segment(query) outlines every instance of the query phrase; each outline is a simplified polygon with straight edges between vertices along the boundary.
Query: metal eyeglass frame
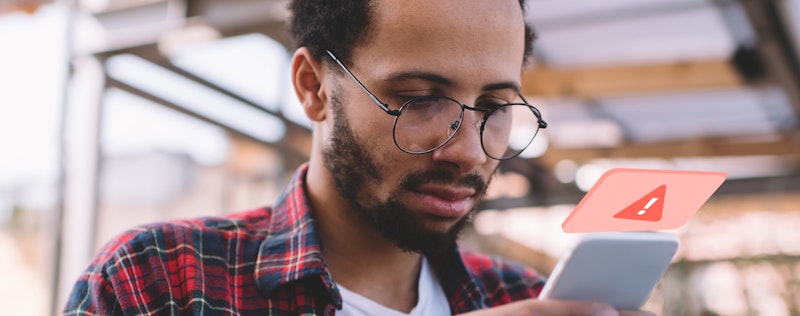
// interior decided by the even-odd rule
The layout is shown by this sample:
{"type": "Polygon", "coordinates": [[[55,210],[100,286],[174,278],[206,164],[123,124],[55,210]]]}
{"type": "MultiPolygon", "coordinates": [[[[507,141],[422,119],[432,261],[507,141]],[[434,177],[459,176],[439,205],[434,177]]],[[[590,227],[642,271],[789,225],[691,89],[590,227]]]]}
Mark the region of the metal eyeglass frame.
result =
{"type": "Polygon", "coordinates": [[[489,157],[496,160],[505,160],[513,158],[522,153],[532,142],[539,130],[547,127],[548,125],[542,118],[540,111],[532,105],[520,94],[518,95],[524,103],[508,103],[491,109],[487,109],[472,107],[446,96],[428,96],[416,97],[404,102],[402,106],[397,110],[390,109],[387,104],[381,101],[363,85],[347,67],[329,50],[325,50],[328,56],[341,67],[372,100],[376,105],[386,113],[395,117],[393,125],[393,140],[397,148],[406,153],[411,154],[424,154],[432,152],[442,147],[451,141],[458,132],[462,124],[464,111],[466,109],[478,112],[484,112],[485,114],[480,126],[480,132],[481,146],[485,154],[489,157]],[[421,99],[431,98],[432,97],[448,99],[461,106],[461,114],[458,122],[455,126],[455,130],[445,141],[431,149],[417,152],[406,150],[397,143],[396,132],[397,121],[406,105],[421,99]],[[492,113],[498,109],[510,105],[523,105],[528,107],[534,114],[537,118],[538,127],[537,131],[531,139],[529,143],[513,156],[498,158],[487,152],[484,142],[483,134],[485,123],[492,113]]]}

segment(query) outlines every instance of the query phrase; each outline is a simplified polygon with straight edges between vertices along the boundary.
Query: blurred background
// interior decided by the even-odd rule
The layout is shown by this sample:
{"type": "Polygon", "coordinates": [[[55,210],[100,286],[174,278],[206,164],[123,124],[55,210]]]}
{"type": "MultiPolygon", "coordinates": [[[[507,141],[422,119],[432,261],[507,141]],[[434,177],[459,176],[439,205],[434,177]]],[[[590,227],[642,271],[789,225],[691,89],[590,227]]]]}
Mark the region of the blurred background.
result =
{"type": "MultiPolygon", "coordinates": [[[[309,155],[310,131],[290,87],[288,61],[293,47],[286,32],[286,0],[0,0],[0,291],[2,315],[50,315],[61,308],[73,282],[100,245],[133,225],[182,217],[218,215],[271,204],[287,179],[309,155]]],[[[542,111],[550,126],[521,157],[504,162],[479,215],[464,235],[464,245],[523,262],[547,275],[578,235],[562,233],[561,223],[604,171],[616,167],[725,171],[730,177],[688,224],[674,231],[683,241],[677,257],[645,307],[662,315],[800,315],[800,15],[800,0],[529,0],[527,15],[539,33],[533,66],[523,74],[524,95],[542,111]]]]}

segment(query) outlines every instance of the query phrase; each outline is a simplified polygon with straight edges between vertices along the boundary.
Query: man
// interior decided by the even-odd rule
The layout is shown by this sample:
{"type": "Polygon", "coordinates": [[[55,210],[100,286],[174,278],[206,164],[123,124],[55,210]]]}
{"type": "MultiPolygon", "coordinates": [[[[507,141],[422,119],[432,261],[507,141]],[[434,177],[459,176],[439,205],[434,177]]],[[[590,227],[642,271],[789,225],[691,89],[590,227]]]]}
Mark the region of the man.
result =
{"type": "Polygon", "coordinates": [[[510,129],[530,141],[545,124],[538,111],[519,95],[520,75],[533,38],[523,19],[522,0],[440,0],[320,1],[298,0],[290,5],[294,13],[292,32],[299,44],[292,61],[293,85],[307,116],[314,122],[311,160],[297,172],[275,206],[225,217],[147,226],[125,234],[105,247],[77,283],[67,306],[67,315],[115,314],[358,315],[446,315],[472,312],[476,315],[618,315],[617,311],[597,303],[535,300],[544,282],[537,274],[518,265],[458,249],[454,240],[476,206],[501,159],[512,157],[525,148],[509,148],[510,129]]]}

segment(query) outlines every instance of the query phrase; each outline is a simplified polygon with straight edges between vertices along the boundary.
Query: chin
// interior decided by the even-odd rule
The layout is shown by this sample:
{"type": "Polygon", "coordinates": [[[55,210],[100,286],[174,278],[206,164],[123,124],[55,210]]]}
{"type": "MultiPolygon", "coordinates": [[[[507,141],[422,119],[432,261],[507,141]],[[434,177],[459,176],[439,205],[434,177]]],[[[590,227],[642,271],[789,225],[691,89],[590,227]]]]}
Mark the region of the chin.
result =
{"type": "Polygon", "coordinates": [[[466,216],[458,218],[448,218],[429,215],[424,221],[424,229],[425,229],[433,233],[439,233],[443,234],[447,233],[453,229],[454,227],[458,226],[460,222],[465,221],[466,216]]]}

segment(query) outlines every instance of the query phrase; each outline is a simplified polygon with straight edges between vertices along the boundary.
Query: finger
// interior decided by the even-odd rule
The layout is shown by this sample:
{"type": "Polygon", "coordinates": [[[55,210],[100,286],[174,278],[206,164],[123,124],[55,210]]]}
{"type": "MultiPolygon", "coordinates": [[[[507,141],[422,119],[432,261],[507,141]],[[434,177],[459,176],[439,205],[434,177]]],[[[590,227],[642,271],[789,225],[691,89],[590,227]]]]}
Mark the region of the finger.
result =
{"type": "MultiPolygon", "coordinates": [[[[464,316],[468,316],[490,315],[494,316],[503,315],[515,316],[520,315],[545,316],[621,316],[620,312],[609,306],[601,303],[576,301],[543,300],[533,299],[530,299],[511,303],[493,308],[462,314],[464,316]]],[[[638,314],[634,313],[625,315],[630,316],[651,315],[649,314],[638,314]]]]}
{"type": "Polygon", "coordinates": [[[532,305],[532,309],[530,309],[530,315],[548,315],[571,316],[620,316],[617,310],[605,304],[594,302],[572,301],[544,300],[537,302],[540,304],[532,305]]]}
{"type": "Polygon", "coordinates": [[[654,313],[649,311],[645,311],[637,310],[639,311],[629,310],[620,310],[619,313],[620,316],[656,316],[658,315],[654,313]]]}

